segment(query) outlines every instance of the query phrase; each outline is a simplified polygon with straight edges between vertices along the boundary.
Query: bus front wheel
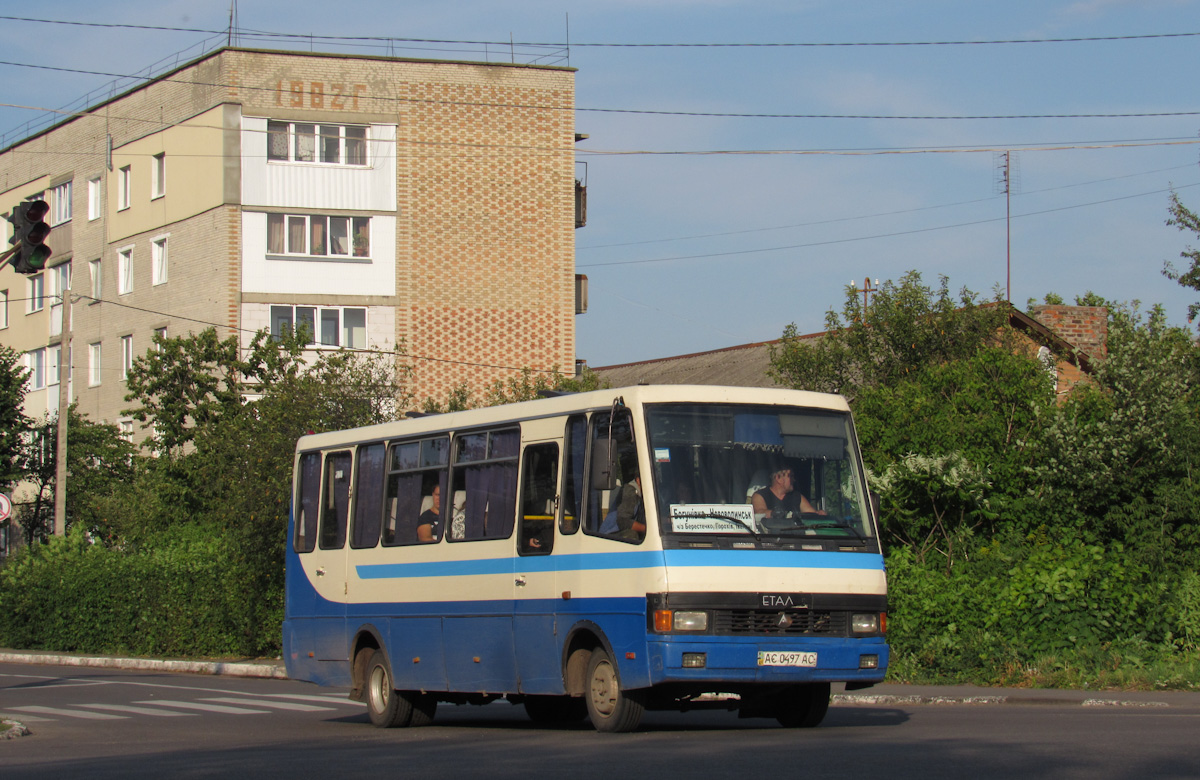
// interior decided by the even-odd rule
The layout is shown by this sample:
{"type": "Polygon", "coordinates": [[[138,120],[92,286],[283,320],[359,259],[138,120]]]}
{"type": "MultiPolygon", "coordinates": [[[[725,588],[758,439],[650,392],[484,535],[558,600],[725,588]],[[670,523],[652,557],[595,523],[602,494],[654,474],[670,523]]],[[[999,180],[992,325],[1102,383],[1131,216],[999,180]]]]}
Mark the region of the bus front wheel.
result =
{"type": "Polygon", "coordinates": [[[826,715],[830,701],[830,683],[813,683],[789,688],[780,695],[777,703],[776,718],[781,725],[787,728],[810,728],[818,726],[826,715]]]}
{"type": "Polygon", "coordinates": [[[386,655],[380,650],[375,650],[368,663],[366,681],[366,697],[368,713],[372,724],[380,728],[388,728],[408,726],[413,718],[412,700],[394,689],[393,681],[386,655]]]}
{"type": "Polygon", "coordinates": [[[622,690],[616,666],[604,650],[598,648],[592,652],[587,671],[585,696],[589,718],[597,731],[618,733],[632,731],[638,727],[644,711],[643,697],[640,692],[622,690]]]}

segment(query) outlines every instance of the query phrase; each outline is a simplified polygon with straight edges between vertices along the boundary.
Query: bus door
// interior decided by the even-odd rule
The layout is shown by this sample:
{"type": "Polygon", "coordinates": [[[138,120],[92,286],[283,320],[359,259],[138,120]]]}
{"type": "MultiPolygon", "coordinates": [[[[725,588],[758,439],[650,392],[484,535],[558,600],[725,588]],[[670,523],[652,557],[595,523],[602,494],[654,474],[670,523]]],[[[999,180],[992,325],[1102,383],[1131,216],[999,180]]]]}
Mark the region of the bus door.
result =
{"type": "Polygon", "coordinates": [[[307,569],[318,594],[314,627],[314,642],[317,661],[348,661],[348,643],[346,623],[347,565],[346,538],[347,534],[352,466],[352,453],[347,450],[327,453],[324,460],[316,548],[310,555],[307,569]]]}
{"type": "Polygon", "coordinates": [[[561,692],[562,682],[560,656],[555,632],[556,586],[556,558],[552,555],[555,546],[560,446],[557,440],[527,444],[522,454],[517,523],[517,555],[514,576],[513,631],[520,691],[537,694],[561,692]]]}

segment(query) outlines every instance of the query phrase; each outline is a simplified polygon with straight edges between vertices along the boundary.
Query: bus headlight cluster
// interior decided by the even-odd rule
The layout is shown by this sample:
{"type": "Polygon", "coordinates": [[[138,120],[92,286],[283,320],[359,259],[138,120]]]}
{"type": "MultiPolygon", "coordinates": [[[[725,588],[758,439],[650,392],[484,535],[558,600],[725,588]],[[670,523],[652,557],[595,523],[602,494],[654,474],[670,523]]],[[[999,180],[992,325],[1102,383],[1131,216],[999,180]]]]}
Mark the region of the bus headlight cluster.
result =
{"type": "Polygon", "coordinates": [[[853,633],[858,634],[869,634],[880,633],[882,624],[880,613],[857,613],[851,615],[851,628],[853,633]]]}
{"type": "Polygon", "coordinates": [[[655,615],[655,629],[660,632],[701,632],[708,630],[708,613],[704,611],[688,611],[656,610],[655,615]]]}

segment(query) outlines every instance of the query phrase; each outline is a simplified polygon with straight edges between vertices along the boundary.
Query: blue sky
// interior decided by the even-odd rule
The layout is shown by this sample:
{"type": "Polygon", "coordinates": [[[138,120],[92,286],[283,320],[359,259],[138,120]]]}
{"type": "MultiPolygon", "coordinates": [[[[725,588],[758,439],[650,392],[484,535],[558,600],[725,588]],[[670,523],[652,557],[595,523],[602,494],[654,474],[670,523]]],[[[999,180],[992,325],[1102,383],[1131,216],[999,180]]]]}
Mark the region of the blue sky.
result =
{"type": "MultiPolygon", "coordinates": [[[[563,43],[569,38],[577,91],[578,159],[588,165],[589,226],[576,231],[578,271],[590,277],[590,312],[577,318],[577,356],[601,366],[774,339],[793,321],[802,332],[821,331],[826,310],[840,308],[849,281],[896,279],[913,268],[935,285],[940,274],[983,295],[1006,282],[1006,201],[996,182],[998,152],[1014,152],[1011,234],[1012,300],[1020,306],[1051,291],[1070,299],[1089,290],[1112,299],[1164,304],[1173,322],[1184,324],[1187,304],[1200,297],[1165,278],[1160,269],[1198,239],[1165,225],[1170,188],[1200,208],[1200,100],[1193,91],[1200,44],[1200,3],[1196,0],[1122,0],[971,2],[637,0],[606,2],[358,1],[330,19],[330,3],[307,0],[239,0],[236,19],[241,29],[287,33],[483,41],[492,59],[505,55],[504,41],[563,43]],[[637,47],[589,44],[929,43],[942,45],[873,46],[637,47]],[[883,117],[1001,117],[1087,114],[1184,114],[1179,116],[953,119],[883,117]],[[1107,37],[1120,40],[951,45],[944,43],[1107,37]]],[[[0,61],[120,74],[136,72],[212,37],[203,33],[73,27],[1,20],[0,61]]],[[[229,0],[90,3],[64,0],[30,12],[9,0],[0,14],[62,20],[223,30],[229,24],[229,0]]],[[[0,104],[58,108],[110,83],[107,76],[0,65],[0,104]]],[[[397,43],[397,55],[482,59],[481,46],[397,43]]],[[[39,116],[32,110],[0,106],[0,133],[39,116]]]]}

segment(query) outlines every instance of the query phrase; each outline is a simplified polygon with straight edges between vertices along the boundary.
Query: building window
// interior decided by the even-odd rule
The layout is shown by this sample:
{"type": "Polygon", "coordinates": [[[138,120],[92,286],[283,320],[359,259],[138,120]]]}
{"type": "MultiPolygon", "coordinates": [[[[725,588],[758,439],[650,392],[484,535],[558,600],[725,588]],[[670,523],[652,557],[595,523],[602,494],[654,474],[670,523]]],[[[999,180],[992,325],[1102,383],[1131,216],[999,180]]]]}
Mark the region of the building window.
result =
{"type": "Polygon", "coordinates": [[[91,280],[91,295],[93,299],[92,303],[98,302],[102,295],[102,266],[100,258],[89,261],[89,269],[91,280]]]}
{"type": "Polygon", "coordinates": [[[89,386],[97,386],[101,384],[101,360],[102,356],[101,343],[94,343],[89,345],[88,382],[89,386]]]}
{"type": "Polygon", "coordinates": [[[47,386],[55,386],[59,384],[60,378],[60,366],[62,347],[57,346],[47,349],[47,364],[46,369],[47,381],[46,379],[47,386]]]}
{"type": "Polygon", "coordinates": [[[129,372],[132,368],[133,360],[133,339],[131,335],[121,337],[122,360],[121,379],[125,380],[129,372]]]}
{"type": "Polygon", "coordinates": [[[123,210],[130,207],[131,199],[131,166],[123,166],[118,171],[118,193],[117,191],[118,210],[123,210]]]}
{"type": "Polygon", "coordinates": [[[100,218],[102,211],[102,178],[98,176],[88,180],[88,221],[100,218]]]}
{"type": "Polygon", "coordinates": [[[68,181],[48,190],[47,201],[50,208],[47,214],[48,224],[53,227],[71,220],[72,214],[72,205],[71,201],[72,183],[68,181]]]}
{"type": "Polygon", "coordinates": [[[363,166],[367,165],[367,128],[363,126],[352,126],[274,121],[268,121],[268,160],[284,162],[302,162],[340,165],[363,166]]]}
{"type": "Polygon", "coordinates": [[[271,306],[271,334],[276,337],[301,328],[308,336],[307,344],[325,347],[337,347],[359,349],[366,349],[366,309],[349,307],[271,306]]]}
{"type": "Polygon", "coordinates": [[[46,388],[46,348],[41,348],[26,353],[26,367],[29,371],[28,381],[30,391],[40,390],[46,388]]]}
{"type": "Polygon", "coordinates": [[[134,432],[132,419],[122,419],[118,421],[119,437],[130,443],[133,443],[134,432]]]}
{"type": "Polygon", "coordinates": [[[0,290],[0,329],[6,329],[9,324],[9,315],[8,311],[9,299],[9,293],[7,289],[3,290],[0,290]]]}
{"type": "Polygon", "coordinates": [[[166,174],[165,161],[165,153],[160,153],[153,156],[151,174],[151,199],[165,196],[165,178],[166,174]]]}
{"type": "Polygon", "coordinates": [[[64,306],[70,286],[71,271],[71,263],[65,263],[51,269],[47,272],[49,288],[47,292],[50,302],[50,325],[49,332],[51,336],[57,336],[62,334],[64,306]]]}
{"type": "Polygon", "coordinates": [[[360,257],[365,258],[370,256],[370,217],[339,217],[333,216],[268,214],[268,254],[313,257],[360,257]]]}
{"type": "Polygon", "coordinates": [[[161,285],[167,281],[168,263],[167,237],[162,237],[152,241],[151,247],[152,253],[152,285],[161,285]]]}
{"type": "Polygon", "coordinates": [[[118,294],[127,294],[133,291],[133,247],[118,250],[118,294]]]}
{"type": "Polygon", "coordinates": [[[167,338],[167,328],[164,327],[154,329],[153,334],[153,342],[156,351],[161,353],[162,349],[162,344],[167,338]]]}
{"type": "Polygon", "coordinates": [[[39,274],[28,277],[27,286],[28,291],[27,298],[27,313],[32,313],[41,311],[44,307],[44,278],[42,274],[39,274]]]}

